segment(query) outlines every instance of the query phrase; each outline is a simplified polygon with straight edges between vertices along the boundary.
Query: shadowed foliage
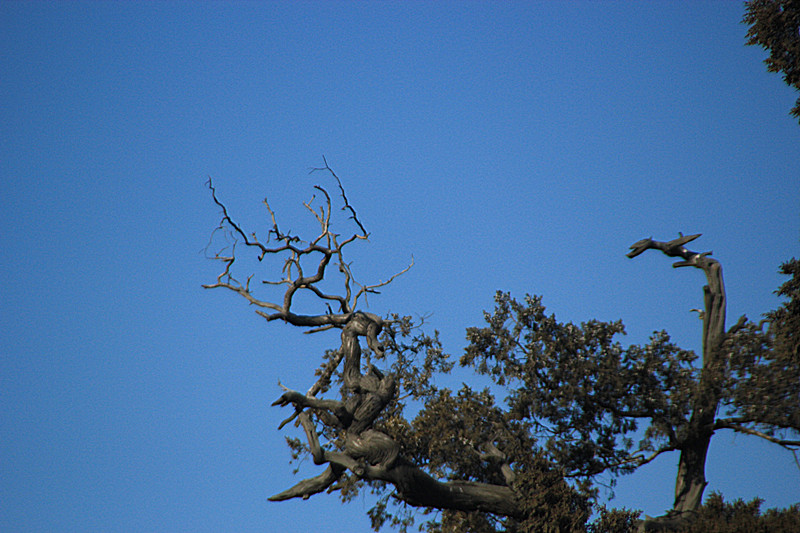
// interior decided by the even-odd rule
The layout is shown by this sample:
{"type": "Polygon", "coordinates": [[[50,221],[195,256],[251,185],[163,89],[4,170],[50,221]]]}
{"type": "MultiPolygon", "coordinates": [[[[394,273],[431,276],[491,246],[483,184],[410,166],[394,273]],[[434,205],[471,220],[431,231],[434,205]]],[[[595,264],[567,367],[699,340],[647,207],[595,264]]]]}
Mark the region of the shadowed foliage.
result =
{"type": "MultiPolygon", "coordinates": [[[[747,45],[760,45],[770,53],[765,61],[768,72],[783,73],[783,80],[790,86],[800,90],[800,0],[752,0],[744,3],[747,11],[742,21],[750,26],[747,35],[747,45]]],[[[791,114],[800,120],[800,97],[791,110],[791,114]]]]}

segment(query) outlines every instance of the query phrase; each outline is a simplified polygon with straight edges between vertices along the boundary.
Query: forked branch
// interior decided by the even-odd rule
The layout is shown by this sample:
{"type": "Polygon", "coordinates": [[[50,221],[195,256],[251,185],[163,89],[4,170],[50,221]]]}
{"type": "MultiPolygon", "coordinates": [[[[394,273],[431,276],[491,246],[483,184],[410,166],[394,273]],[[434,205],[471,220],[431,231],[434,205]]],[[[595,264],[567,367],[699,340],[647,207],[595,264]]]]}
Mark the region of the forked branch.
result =
{"type": "Polygon", "coordinates": [[[255,232],[249,234],[231,217],[225,204],[219,199],[210,178],[207,183],[214,202],[222,211],[222,217],[217,230],[228,227],[234,240],[231,253],[224,255],[217,253],[212,258],[223,262],[224,268],[215,283],[203,285],[204,288],[224,288],[235,292],[260,309],[255,312],[269,321],[281,320],[296,326],[314,328],[312,331],[343,327],[357,308],[360,298],[369,294],[378,293],[377,289],[389,284],[398,276],[408,271],[413,265],[413,257],[410,265],[386,281],[375,284],[363,284],[356,282],[349,265],[344,258],[344,248],[356,240],[367,240],[368,234],[347,198],[341,181],[324,158],[325,166],[313,170],[327,170],[335,179],[344,203],[342,209],[349,212],[359,231],[342,240],[331,228],[332,203],[330,196],[324,188],[318,185],[314,188],[324,196],[324,203],[318,210],[313,207],[314,198],[303,204],[317,220],[321,231],[317,236],[305,242],[298,237],[282,232],[279,228],[275,215],[266,198],[264,204],[271,217],[272,225],[267,234],[267,243],[260,242],[255,232]],[[256,249],[259,262],[269,255],[284,256],[283,276],[279,281],[263,280],[261,284],[284,287],[283,297],[279,300],[264,300],[254,295],[250,285],[251,275],[243,285],[232,276],[231,270],[235,260],[235,251],[237,241],[256,249]],[[301,315],[293,312],[292,305],[297,291],[308,291],[325,304],[325,311],[314,315],[301,315]],[[319,287],[328,272],[329,265],[334,257],[338,264],[338,271],[342,277],[342,290],[338,294],[324,291],[319,287]],[[309,274],[305,274],[308,261],[315,267],[309,274]],[[273,238],[276,242],[273,247],[268,244],[273,238]]]}
{"type": "Polygon", "coordinates": [[[341,210],[347,210],[352,214],[349,218],[353,220],[358,226],[361,229],[363,238],[367,238],[369,234],[359,220],[354,208],[349,203],[340,179],[330,167],[324,155],[323,156],[324,167],[317,167],[311,168],[310,173],[317,171],[327,171],[336,179],[344,204],[341,210]]]}

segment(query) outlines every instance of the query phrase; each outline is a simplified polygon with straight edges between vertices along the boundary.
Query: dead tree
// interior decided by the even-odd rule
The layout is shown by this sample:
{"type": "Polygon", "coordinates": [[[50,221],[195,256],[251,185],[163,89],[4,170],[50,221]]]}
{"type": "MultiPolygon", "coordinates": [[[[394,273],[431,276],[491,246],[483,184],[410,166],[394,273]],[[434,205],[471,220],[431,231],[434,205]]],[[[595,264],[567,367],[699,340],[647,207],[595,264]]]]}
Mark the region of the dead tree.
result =
{"type": "MultiPolygon", "coordinates": [[[[730,418],[718,417],[722,402],[728,399],[723,387],[731,372],[731,353],[735,348],[737,334],[749,328],[760,334],[761,325],[754,329],[743,315],[729,330],[725,330],[726,310],[726,298],[721,264],[710,256],[711,252],[700,253],[688,250],[684,245],[698,238],[700,234],[684,236],[680,234],[679,238],[666,242],[655,241],[649,238],[635,242],[627,256],[633,258],[649,249],[659,250],[667,256],[681,258],[672,267],[693,267],[703,270],[708,284],[704,286],[704,310],[699,310],[703,322],[702,337],[702,362],[696,388],[693,392],[689,418],[684,421],[671,447],[680,451],[673,508],[667,515],[653,519],[646,519],[639,530],[670,530],[679,529],[691,519],[702,503],[702,496],[707,483],[705,475],[705,465],[710,442],[713,435],[718,429],[730,429],[742,433],[758,436],[789,449],[795,449],[800,445],[800,441],[782,439],[754,429],[747,424],[768,422],[765,418],[742,416],[730,418]]],[[[780,421],[776,426],[796,428],[792,423],[780,421]]]]}
{"type": "MultiPolygon", "coordinates": [[[[251,276],[242,284],[234,278],[231,270],[236,259],[234,253],[213,256],[225,266],[215,283],[203,286],[208,289],[221,288],[233,291],[258,308],[256,312],[268,321],[278,320],[307,330],[307,334],[336,328],[341,331],[341,345],[324,367],[317,382],[306,394],[287,389],[272,405],[294,406],[294,411],[279,427],[293,420],[302,425],[314,463],[325,467],[321,473],[269,498],[273,501],[307,497],[334,488],[344,476],[351,475],[368,482],[379,481],[394,485],[396,498],[413,506],[469,511],[483,511],[503,516],[519,516],[522,511],[509,484],[500,485],[463,481],[440,482],[402,455],[400,445],[387,434],[375,428],[374,424],[388,404],[398,397],[396,376],[363,363],[361,341],[373,352],[381,355],[385,349],[379,338],[380,332],[392,325],[377,315],[359,310],[359,305],[366,295],[391,282],[411,266],[381,283],[373,285],[361,285],[356,282],[344,255],[346,247],[355,242],[368,239],[368,234],[348,201],[340,181],[326,163],[323,169],[336,178],[343,206],[358,230],[345,239],[331,229],[331,197],[321,186],[314,187],[324,197],[324,204],[317,210],[310,201],[304,205],[316,217],[321,233],[307,241],[281,231],[266,199],[264,203],[273,221],[266,244],[259,241],[255,234],[247,234],[231,217],[209,181],[214,202],[222,211],[221,227],[227,227],[238,242],[255,251],[260,261],[269,256],[285,256],[282,279],[263,283],[283,288],[282,299],[274,301],[261,300],[250,291],[251,276]],[[301,291],[308,291],[326,306],[324,311],[314,315],[298,314],[293,311],[294,297],[301,291]],[[331,377],[342,363],[342,400],[318,398],[318,394],[326,389],[331,377]],[[322,291],[321,284],[331,267],[332,259],[343,280],[340,293],[322,291]],[[320,435],[329,435],[326,443],[320,443],[320,435]],[[314,265],[307,273],[308,262],[314,265]]],[[[507,472],[507,465],[498,464],[497,468],[507,472]]]]}

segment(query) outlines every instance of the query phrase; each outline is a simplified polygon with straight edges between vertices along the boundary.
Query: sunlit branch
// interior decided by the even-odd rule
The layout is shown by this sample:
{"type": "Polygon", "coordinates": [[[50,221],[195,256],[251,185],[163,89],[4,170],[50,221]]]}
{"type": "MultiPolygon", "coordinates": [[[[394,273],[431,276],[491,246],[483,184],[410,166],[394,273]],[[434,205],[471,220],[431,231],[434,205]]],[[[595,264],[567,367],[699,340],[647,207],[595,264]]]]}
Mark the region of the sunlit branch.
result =
{"type": "Polygon", "coordinates": [[[226,222],[233,228],[236,233],[240,235],[246,245],[256,247],[261,250],[261,258],[267,251],[266,247],[257,241],[251,241],[239,225],[234,222],[228,214],[226,206],[219,201],[216,195],[215,187],[213,185],[210,177],[207,182],[207,185],[211,191],[213,201],[218,207],[222,209],[223,215],[220,225],[224,224],[226,222]]]}

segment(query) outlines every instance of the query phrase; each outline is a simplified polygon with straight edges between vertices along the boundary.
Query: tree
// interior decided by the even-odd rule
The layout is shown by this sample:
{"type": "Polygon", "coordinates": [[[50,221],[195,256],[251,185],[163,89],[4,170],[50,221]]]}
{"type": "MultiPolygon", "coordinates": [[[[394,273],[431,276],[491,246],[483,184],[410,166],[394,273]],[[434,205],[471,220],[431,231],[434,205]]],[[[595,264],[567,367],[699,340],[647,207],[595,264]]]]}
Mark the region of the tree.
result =
{"type": "MultiPolygon", "coordinates": [[[[222,211],[221,224],[233,241],[229,254],[214,254],[225,265],[216,282],[203,287],[228,289],[242,296],[266,321],[281,321],[313,332],[339,330],[342,344],[324,354],[317,381],[306,394],[287,388],[273,405],[294,408],[280,428],[293,421],[303,427],[306,441],[287,439],[295,457],[306,454],[325,470],[269,498],[278,501],[338,490],[345,501],[364,489],[376,493],[377,503],[369,512],[375,530],[388,523],[404,531],[415,521],[409,506],[435,515],[420,526],[430,532],[585,531],[599,474],[625,474],[669,451],[680,451],[673,514],[642,524],[680,527],[699,509],[705,484],[705,457],[711,437],[722,428],[754,435],[788,448],[800,447],[800,441],[787,439],[781,432],[800,429],[800,368],[796,336],[798,284],[796,262],[785,268],[796,276],[780,290],[792,300],[769,316],[769,328],[742,319],[725,331],[725,293],[720,264],[706,253],[691,252],[683,246],[700,236],[692,235],[665,242],[644,239],[631,246],[630,258],[653,248],[681,260],[673,266],[693,266],[706,272],[702,358],[673,344],[665,332],[656,332],[647,344],[624,347],[614,338],[625,331],[621,322],[562,323],[546,313],[541,297],[527,296],[521,303],[505,293],[497,293],[495,311],[485,314],[486,326],[467,328],[469,345],[459,363],[491,378],[498,387],[475,390],[465,384],[457,391],[436,387],[432,376],[450,371],[452,364],[439,343],[438,333],[427,335],[409,317],[376,315],[359,309],[363,301],[406,270],[374,285],[357,283],[344,251],[369,236],[327,161],[322,168],[336,180],[344,208],[356,229],[346,239],[332,229],[332,199],[323,187],[316,186],[324,205],[304,204],[320,226],[320,233],[308,240],[281,231],[266,200],[272,223],[264,243],[235,223],[209,183],[214,202],[222,211]],[[251,285],[252,274],[243,284],[232,275],[237,243],[255,252],[259,261],[275,256],[283,258],[282,278],[263,282],[278,291],[264,300],[251,285]],[[296,311],[298,294],[310,294],[318,311],[305,315],[296,311]],[[413,418],[405,414],[411,401],[419,408],[413,418]],[[497,390],[510,391],[499,403],[494,395],[497,390]],[[338,389],[338,398],[321,397],[332,389],[338,389]],[[642,441],[633,443],[640,426],[644,429],[642,441]],[[338,292],[330,289],[334,277],[340,283],[338,292]]],[[[609,531],[631,521],[631,512],[614,512],[591,531],[609,531]]]]}
{"type": "MultiPolygon", "coordinates": [[[[752,0],[744,3],[747,11],[742,21],[749,25],[746,44],[751,45],[760,45],[771,53],[765,61],[768,72],[783,73],[785,82],[796,89],[800,90],[800,0],[752,0]]],[[[800,97],[791,110],[791,114],[800,120],[800,97]]]]}
{"type": "MultiPolygon", "coordinates": [[[[790,449],[800,448],[800,440],[785,439],[782,433],[800,430],[800,359],[797,348],[797,280],[790,281],[779,291],[793,299],[771,315],[769,330],[742,317],[733,327],[725,331],[725,291],[720,263],[706,254],[690,251],[684,246],[700,235],[682,236],[667,243],[646,239],[634,243],[628,256],[632,258],[652,248],[682,260],[672,266],[702,268],[708,281],[704,294],[702,359],[695,365],[696,356],[673,345],[665,332],[655,333],[648,346],[623,348],[611,338],[624,330],[621,323],[607,324],[593,321],[579,326],[559,324],[554,317],[546,316],[539,298],[528,298],[523,305],[500,293],[494,314],[487,317],[488,327],[469,329],[471,344],[462,360],[504,385],[513,380],[510,408],[521,418],[536,421],[548,435],[545,446],[552,461],[567,468],[567,474],[589,479],[601,472],[626,473],[668,451],[680,452],[673,509],[669,515],[645,522],[644,528],[667,524],[678,528],[699,509],[706,483],[705,464],[709,442],[716,431],[725,429],[756,436],[790,449]],[[640,425],[645,423],[644,439],[635,446],[631,438],[640,425]]],[[[796,274],[795,260],[783,268],[796,274]]]]}
{"type": "MultiPolygon", "coordinates": [[[[409,318],[395,316],[387,319],[359,310],[359,303],[396,278],[374,285],[358,285],[344,256],[345,249],[353,243],[367,238],[367,233],[345,195],[338,178],[326,163],[324,168],[338,181],[343,202],[357,228],[353,234],[343,239],[331,229],[331,197],[321,186],[315,189],[324,196],[324,205],[317,212],[310,202],[305,205],[319,223],[320,234],[308,241],[281,231],[266,200],[265,204],[274,222],[263,244],[254,233],[248,235],[230,216],[210,183],[213,199],[222,210],[220,229],[227,228],[234,240],[230,255],[214,254],[225,265],[216,282],[203,287],[228,289],[245,298],[268,321],[280,320],[297,327],[307,328],[309,333],[332,329],[341,330],[341,346],[325,354],[323,365],[317,370],[318,382],[305,394],[287,389],[273,405],[294,406],[294,412],[280,427],[295,419],[303,428],[308,442],[291,441],[296,453],[308,452],[316,464],[327,466],[322,473],[270,498],[275,501],[308,496],[327,490],[341,489],[344,499],[366,481],[379,493],[387,483],[396,488],[395,497],[412,506],[486,513],[498,516],[519,516],[521,512],[507,477],[493,483],[467,480],[439,481],[415,464],[413,451],[401,449],[408,441],[398,438],[411,429],[403,417],[399,393],[417,400],[439,394],[429,379],[434,372],[448,370],[449,365],[436,337],[413,333],[415,329],[409,318]],[[254,295],[250,277],[242,284],[232,275],[237,241],[256,251],[259,261],[271,255],[285,255],[282,279],[264,283],[283,288],[282,297],[273,301],[261,300],[254,295]],[[296,314],[294,307],[295,297],[300,291],[312,293],[322,307],[317,314],[296,314]],[[321,284],[330,273],[331,259],[338,261],[336,266],[342,286],[340,293],[325,292],[321,284]],[[340,385],[341,400],[317,398],[330,388],[332,382],[340,385]],[[392,357],[391,372],[383,373],[372,362],[385,361],[392,357]],[[412,366],[412,358],[424,353],[424,360],[420,366],[412,366]],[[314,267],[306,274],[308,263],[314,267]],[[267,246],[272,238],[275,246],[267,246]]],[[[481,397],[472,399],[490,418],[499,414],[499,409],[480,403],[481,397]]],[[[383,523],[386,516],[381,503],[372,512],[375,524],[383,523]]],[[[497,478],[501,472],[508,476],[511,472],[497,468],[497,478]]]]}

